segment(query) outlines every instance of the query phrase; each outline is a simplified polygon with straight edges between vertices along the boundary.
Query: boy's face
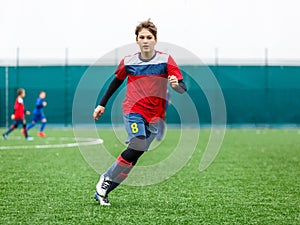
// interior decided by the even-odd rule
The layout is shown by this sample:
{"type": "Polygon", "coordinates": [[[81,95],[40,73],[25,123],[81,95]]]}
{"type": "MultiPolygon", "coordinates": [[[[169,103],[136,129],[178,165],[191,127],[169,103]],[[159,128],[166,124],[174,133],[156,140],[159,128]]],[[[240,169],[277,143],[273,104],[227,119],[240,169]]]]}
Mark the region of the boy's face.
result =
{"type": "Polygon", "coordinates": [[[41,92],[39,96],[42,100],[43,99],[46,97],[46,93],[45,92],[41,92]]]}
{"type": "Polygon", "coordinates": [[[24,90],[20,95],[21,98],[24,98],[26,94],[24,90]]]}
{"type": "Polygon", "coordinates": [[[148,30],[144,28],[139,32],[139,33],[136,39],[136,41],[139,46],[142,53],[144,53],[148,54],[154,52],[154,48],[157,42],[157,41],[152,33],[148,30]]]}

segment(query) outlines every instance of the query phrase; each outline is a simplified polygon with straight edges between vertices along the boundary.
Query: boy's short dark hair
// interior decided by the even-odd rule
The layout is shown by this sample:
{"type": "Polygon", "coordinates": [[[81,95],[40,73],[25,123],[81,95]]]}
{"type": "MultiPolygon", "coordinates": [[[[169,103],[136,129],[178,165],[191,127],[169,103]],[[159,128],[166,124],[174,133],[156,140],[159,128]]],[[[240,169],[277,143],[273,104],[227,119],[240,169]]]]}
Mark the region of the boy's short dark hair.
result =
{"type": "Polygon", "coordinates": [[[149,18],[147,21],[142,22],[136,27],[135,32],[136,37],[138,37],[139,32],[143,29],[145,28],[146,29],[150,31],[153,35],[156,41],[157,37],[157,29],[155,25],[150,20],[149,18]]]}
{"type": "Polygon", "coordinates": [[[20,88],[18,89],[17,90],[17,94],[18,96],[25,92],[25,89],[21,88],[20,88]]]}

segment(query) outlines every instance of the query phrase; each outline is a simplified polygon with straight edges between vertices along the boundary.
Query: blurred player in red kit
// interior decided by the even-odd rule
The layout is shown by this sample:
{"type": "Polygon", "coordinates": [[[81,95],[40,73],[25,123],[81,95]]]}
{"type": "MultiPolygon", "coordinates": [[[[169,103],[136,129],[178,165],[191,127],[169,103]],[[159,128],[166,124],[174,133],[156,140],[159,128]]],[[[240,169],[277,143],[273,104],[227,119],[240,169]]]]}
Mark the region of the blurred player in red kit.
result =
{"type": "Polygon", "coordinates": [[[8,139],[8,135],[21,124],[22,124],[23,128],[23,133],[25,137],[25,139],[29,141],[33,140],[33,138],[28,136],[27,130],[26,129],[26,125],[25,114],[30,116],[30,112],[25,110],[24,102],[24,98],[26,94],[25,91],[26,90],[21,88],[17,90],[17,95],[18,95],[15,101],[14,108],[14,113],[11,117],[14,121],[13,125],[4,133],[3,134],[4,139],[6,140],[8,139]]]}

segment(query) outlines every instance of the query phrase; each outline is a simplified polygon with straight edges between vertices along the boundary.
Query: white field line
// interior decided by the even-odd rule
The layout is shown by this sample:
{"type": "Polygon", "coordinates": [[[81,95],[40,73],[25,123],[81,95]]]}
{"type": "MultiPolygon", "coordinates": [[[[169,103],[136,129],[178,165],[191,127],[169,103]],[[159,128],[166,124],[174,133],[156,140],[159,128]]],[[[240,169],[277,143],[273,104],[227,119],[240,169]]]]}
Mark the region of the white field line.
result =
{"type": "Polygon", "coordinates": [[[23,146],[0,146],[0,150],[17,149],[39,149],[56,148],[66,148],[84,146],[89,146],[93,145],[102,144],[103,142],[103,140],[101,139],[95,139],[92,141],[80,142],[61,144],[55,144],[41,145],[23,146]]]}
{"type": "MultiPolygon", "coordinates": [[[[80,141],[93,141],[97,139],[94,138],[88,138],[72,137],[57,137],[59,138],[53,137],[46,137],[44,140],[47,141],[77,141],[75,140],[80,141]]],[[[10,140],[24,140],[24,137],[18,136],[9,136],[8,138],[8,142],[10,140]]],[[[41,139],[43,140],[43,139],[44,138],[35,137],[38,139],[36,140],[41,139]]],[[[0,138],[0,139],[4,139],[2,138],[0,138]]]]}

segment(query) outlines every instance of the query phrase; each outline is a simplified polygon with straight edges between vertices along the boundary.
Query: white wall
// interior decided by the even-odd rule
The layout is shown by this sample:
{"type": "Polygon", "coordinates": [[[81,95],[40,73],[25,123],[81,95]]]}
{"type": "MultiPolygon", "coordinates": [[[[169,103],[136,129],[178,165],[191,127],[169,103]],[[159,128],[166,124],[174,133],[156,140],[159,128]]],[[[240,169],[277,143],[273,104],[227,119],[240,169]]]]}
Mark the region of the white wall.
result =
{"type": "Polygon", "coordinates": [[[160,41],[169,42],[184,47],[193,52],[203,59],[212,59],[215,55],[215,49],[218,48],[218,54],[221,60],[235,59],[264,60],[265,48],[269,48],[269,58],[275,60],[300,60],[300,31],[299,27],[300,15],[299,10],[300,0],[147,0],[81,0],[64,1],[60,0],[0,0],[0,62],[9,59],[14,59],[16,55],[16,48],[20,47],[20,56],[21,60],[32,59],[53,59],[64,60],[66,46],[69,50],[69,58],[74,59],[95,59],[120,46],[133,42],[135,38],[134,33],[135,26],[141,21],[150,18],[158,27],[158,37],[160,41]]]}

